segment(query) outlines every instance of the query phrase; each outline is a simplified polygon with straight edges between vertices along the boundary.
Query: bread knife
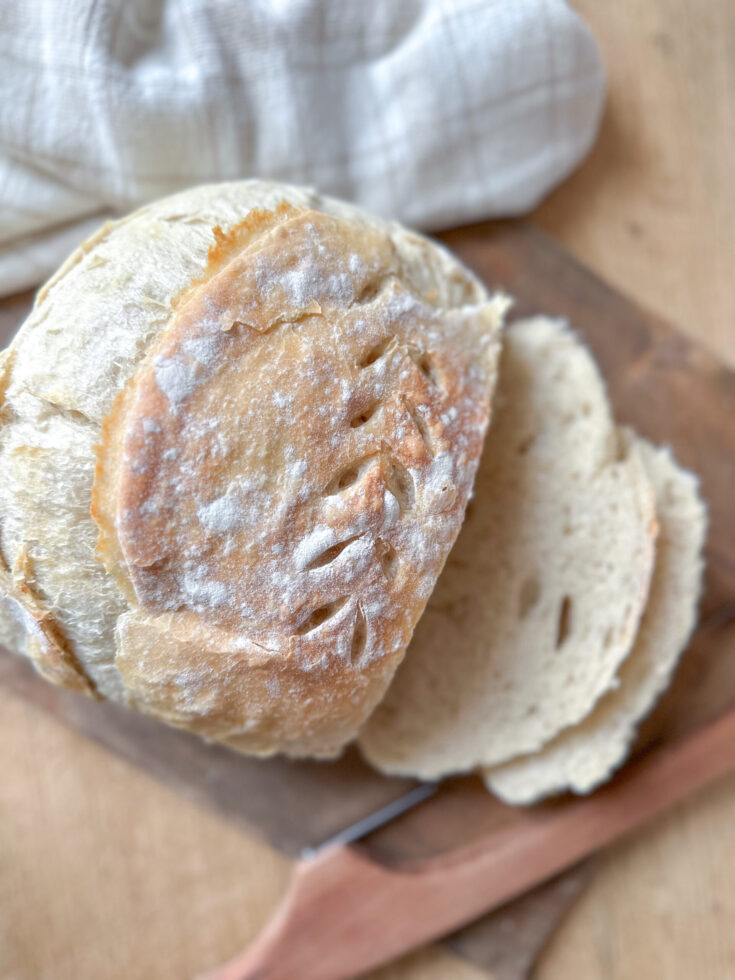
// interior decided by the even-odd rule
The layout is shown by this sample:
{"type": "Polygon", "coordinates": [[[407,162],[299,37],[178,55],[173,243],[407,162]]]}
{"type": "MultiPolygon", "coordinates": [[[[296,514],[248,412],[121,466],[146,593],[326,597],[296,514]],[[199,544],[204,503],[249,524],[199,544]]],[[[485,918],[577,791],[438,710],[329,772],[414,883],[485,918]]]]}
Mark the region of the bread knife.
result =
{"type": "MultiPolygon", "coordinates": [[[[620,771],[610,783],[589,797],[566,799],[525,811],[523,819],[440,856],[399,868],[387,867],[362,853],[349,839],[370,825],[356,826],[298,863],[288,892],[266,929],[244,953],[205,977],[210,980],[347,980],[453,931],[546,880],[643,824],[719,777],[735,770],[735,705],[720,718],[685,738],[653,749],[620,771]]],[[[402,798],[404,807],[422,798],[419,792],[402,798]]],[[[421,787],[428,797],[434,787],[421,787]]],[[[424,797],[421,805],[433,805],[424,797]]]]}

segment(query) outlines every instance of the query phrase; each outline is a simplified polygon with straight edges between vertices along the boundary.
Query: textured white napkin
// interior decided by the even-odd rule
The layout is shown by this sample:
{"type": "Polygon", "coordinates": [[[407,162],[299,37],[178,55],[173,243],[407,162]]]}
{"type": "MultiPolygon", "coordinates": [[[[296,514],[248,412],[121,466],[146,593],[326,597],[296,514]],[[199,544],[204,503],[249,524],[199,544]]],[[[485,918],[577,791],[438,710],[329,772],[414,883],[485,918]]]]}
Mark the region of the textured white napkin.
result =
{"type": "Polygon", "coordinates": [[[485,217],[514,214],[530,208],[577,164],[595,139],[605,82],[596,46],[584,23],[559,0],[4,0],[0,5],[0,295],[40,282],[105,216],[126,211],[147,200],[194,183],[255,176],[307,184],[423,228],[438,228],[485,217]]]}

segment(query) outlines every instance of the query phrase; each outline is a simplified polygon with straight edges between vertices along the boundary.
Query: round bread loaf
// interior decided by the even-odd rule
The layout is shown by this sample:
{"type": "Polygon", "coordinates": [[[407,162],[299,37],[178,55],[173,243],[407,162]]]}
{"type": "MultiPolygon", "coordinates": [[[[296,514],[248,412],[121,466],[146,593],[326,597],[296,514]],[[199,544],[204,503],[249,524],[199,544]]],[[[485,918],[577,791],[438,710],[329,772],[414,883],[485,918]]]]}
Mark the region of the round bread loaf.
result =
{"type": "Polygon", "coordinates": [[[462,521],[489,417],[505,298],[491,298],[473,276],[439,246],[402,228],[306,190],[251,181],[196,188],[152,204],[102,230],[82,246],[40,292],[28,320],[0,361],[0,640],[29,656],[49,680],[132,705],[155,717],[249,752],[331,755],[349,740],[382,696],[401,658],[462,521]]]}

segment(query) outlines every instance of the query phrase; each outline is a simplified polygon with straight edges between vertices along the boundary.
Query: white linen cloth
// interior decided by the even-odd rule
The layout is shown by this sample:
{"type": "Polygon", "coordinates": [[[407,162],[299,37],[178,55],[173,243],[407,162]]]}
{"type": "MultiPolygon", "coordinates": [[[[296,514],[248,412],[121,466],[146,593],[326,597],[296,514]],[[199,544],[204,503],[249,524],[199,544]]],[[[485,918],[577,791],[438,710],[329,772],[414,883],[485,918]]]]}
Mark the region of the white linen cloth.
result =
{"type": "Polygon", "coordinates": [[[311,185],[417,227],[435,229],[481,218],[519,213],[529,209],[579,162],[594,140],[603,101],[604,77],[596,45],[584,23],[560,0],[2,0],[0,7],[0,296],[40,282],[104,217],[128,211],[142,202],[195,183],[253,176],[311,185]]]}

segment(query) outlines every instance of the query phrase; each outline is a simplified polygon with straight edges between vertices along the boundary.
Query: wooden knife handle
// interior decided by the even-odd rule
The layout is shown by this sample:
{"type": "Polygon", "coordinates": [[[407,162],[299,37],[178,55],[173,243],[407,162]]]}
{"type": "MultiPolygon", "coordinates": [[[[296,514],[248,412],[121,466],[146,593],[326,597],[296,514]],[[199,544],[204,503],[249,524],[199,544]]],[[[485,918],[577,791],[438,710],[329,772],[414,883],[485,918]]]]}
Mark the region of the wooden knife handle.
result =
{"type": "Polygon", "coordinates": [[[250,947],[233,961],[208,975],[209,980],[347,980],[456,929],[549,878],[651,818],[709,782],[735,768],[735,707],[715,722],[679,742],[655,750],[622,770],[612,782],[591,796],[527,810],[522,819],[468,845],[405,869],[388,869],[348,846],[338,846],[298,864],[288,893],[268,926],[250,947]]]}

